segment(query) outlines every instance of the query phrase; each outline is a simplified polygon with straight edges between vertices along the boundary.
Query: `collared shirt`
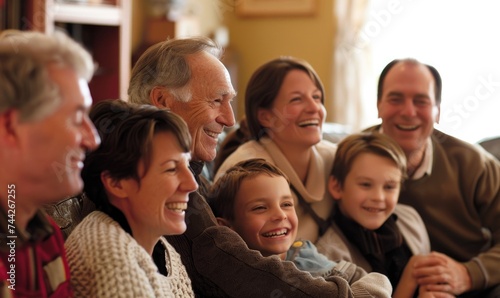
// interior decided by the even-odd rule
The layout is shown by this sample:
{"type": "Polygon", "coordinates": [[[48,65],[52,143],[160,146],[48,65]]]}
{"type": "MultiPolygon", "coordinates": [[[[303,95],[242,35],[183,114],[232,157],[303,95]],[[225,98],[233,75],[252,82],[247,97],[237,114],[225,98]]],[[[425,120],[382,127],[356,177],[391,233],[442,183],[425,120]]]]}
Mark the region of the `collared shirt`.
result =
{"type": "Polygon", "coordinates": [[[425,174],[430,175],[431,175],[432,171],[433,159],[433,148],[431,139],[430,136],[427,140],[426,148],[424,152],[423,160],[419,167],[415,170],[414,174],[409,178],[412,180],[416,180],[422,178],[425,174]]]}
{"type": "Polygon", "coordinates": [[[65,254],[62,234],[55,222],[41,211],[38,211],[28,224],[26,231],[21,231],[7,214],[0,207],[0,230],[1,234],[0,245],[0,264],[7,270],[7,274],[0,275],[0,292],[5,291],[16,297],[73,297],[69,278],[70,274],[65,254]]]}
{"type": "MultiPolygon", "coordinates": [[[[47,219],[46,215],[42,211],[38,211],[32,219],[28,223],[26,231],[24,231],[18,228],[14,221],[12,221],[13,224],[8,225],[9,222],[11,222],[9,217],[5,211],[0,207],[0,223],[2,223],[0,226],[0,234],[3,237],[12,236],[16,236],[16,243],[17,248],[23,247],[27,243],[30,241],[35,241],[43,239],[51,235],[54,231],[54,229],[50,222],[47,219]]],[[[0,246],[0,251],[5,251],[9,249],[2,246],[0,246]]]]}
{"type": "MultiPolygon", "coordinates": [[[[427,140],[426,148],[424,152],[423,160],[420,165],[415,171],[413,175],[408,179],[412,180],[417,180],[421,178],[426,174],[429,175],[432,173],[433,157],[433,147],[432,142],[430,137],[428,137],[427,140]]],[[[382,126],[380,126],[379,131],[380,133],[384,133],[383,130],[382,126]]]]}

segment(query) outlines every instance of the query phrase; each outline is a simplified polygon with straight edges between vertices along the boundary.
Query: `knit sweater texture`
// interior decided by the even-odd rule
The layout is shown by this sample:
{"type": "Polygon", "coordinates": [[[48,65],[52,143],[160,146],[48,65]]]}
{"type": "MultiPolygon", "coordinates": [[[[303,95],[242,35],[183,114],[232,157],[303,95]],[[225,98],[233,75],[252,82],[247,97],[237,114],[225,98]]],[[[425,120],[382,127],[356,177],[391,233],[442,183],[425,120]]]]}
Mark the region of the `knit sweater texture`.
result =
{"type": "Polygon", "coordinates": [[[165,255],[168,277],[160,274],[152,258],[143,247],[141,247],[131,235],[123,230],[119,224],[103,212],[94,211],[81,222],[70,235],[65,244],[71,273],[71,281],[77,297],[194,297],[190,280],[182,263],[179,255],[163,236],[160,240],[166,250],[165,255]]]}

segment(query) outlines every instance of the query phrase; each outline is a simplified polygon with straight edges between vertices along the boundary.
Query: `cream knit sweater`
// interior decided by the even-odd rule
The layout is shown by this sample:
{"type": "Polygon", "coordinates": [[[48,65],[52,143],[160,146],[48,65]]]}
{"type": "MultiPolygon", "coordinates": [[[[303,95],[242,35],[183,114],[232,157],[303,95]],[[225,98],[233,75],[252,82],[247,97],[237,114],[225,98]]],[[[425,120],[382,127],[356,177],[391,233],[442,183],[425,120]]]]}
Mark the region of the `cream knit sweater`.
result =
{"type": "Polygon", "coordinates": [[[190,280],[182,263],[179,255],[171,245],[162,236],[161,240],[166,250],[165,256],[168,276],[160,274],[150,255],[136,242],[132,236],[123,230],[119,224],[107,215],[99,211],[94,211],[81,222],[70,235],[65,244],[71,273],[71,282],[77,297],[194,297],[190,280]]]}

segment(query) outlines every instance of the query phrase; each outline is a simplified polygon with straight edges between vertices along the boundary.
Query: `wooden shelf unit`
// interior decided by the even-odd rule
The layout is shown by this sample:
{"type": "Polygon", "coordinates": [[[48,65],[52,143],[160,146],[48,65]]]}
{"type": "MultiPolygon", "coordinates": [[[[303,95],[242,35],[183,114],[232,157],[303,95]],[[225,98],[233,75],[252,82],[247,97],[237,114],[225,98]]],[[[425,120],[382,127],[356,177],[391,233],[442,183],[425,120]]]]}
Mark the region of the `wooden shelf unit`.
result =
{"type": "Polygon", "coordinates": [[[114,0],[113,4],[73,3],[68,3],[58,0],[27,0],[28,8],[26,13],[25,28],[50,33],[59,28],[64,29],[91,52],[98,68],[89,85],[95,103],[104,99],[113,99],[120,98],[126,100],[131,67],[131,10],[132,0],[114,0]],[[79,33],[75,35],[75,31],[79,33]]]}

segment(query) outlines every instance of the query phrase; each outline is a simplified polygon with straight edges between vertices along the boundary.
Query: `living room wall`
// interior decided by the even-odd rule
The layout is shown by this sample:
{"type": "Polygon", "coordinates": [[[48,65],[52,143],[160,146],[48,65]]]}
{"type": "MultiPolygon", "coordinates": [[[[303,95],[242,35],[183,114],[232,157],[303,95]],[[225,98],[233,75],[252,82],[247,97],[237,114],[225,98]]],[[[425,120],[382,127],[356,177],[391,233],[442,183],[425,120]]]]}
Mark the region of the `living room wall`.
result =
{"type": "MultiPolygon", "coordinates": [[[[331,88],[333,55],[334,19],[333,9],[334,1],[326,0],[316,0],[317,6],[314,16],[285,16],[247,17],[238,16],[233,9],[224,11],[224,22],[229,31],[229,50],[237,55],[238,79],[236,88],[238,93],[236,114],[239,120],[244,114],[244,95],[247,83],[254,70],[267,61],[282,55],[293,56],[307,60],[315,69],[322,80],[324,85],[327,99],[331,97],[331,88]]],[[[331,101],[327,100],[325,104],[328,112],[332,108],[331,101]]],[[[331,121],[332,113],[328,114],[327,120],[331,121]]]]}

